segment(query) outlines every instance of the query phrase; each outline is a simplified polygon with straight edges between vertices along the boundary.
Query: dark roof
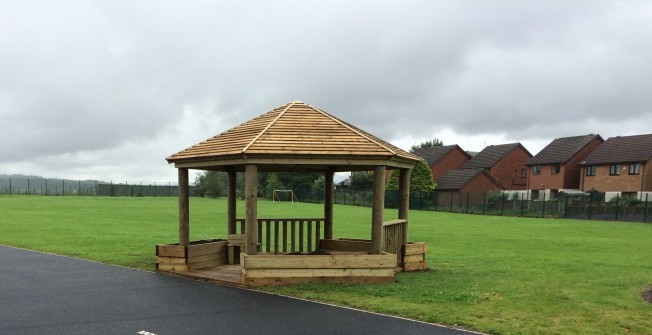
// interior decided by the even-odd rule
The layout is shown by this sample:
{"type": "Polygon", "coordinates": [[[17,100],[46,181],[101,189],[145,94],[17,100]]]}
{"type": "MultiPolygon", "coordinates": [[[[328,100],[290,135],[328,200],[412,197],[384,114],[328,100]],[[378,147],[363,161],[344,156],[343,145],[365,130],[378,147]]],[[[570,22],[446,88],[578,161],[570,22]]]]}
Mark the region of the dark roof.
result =
{"type": "Polygon", "coordinates": [[[625,136],[612,137],[608,139],[585,158],[585,163],[589,165],[594,165],[616,163],[624,163],[643,162],[652,158],[652,134],[625,136]]]}
{"type": "Polygon", "coordinates": [[[518,147],[521,147],[531,158],[531,154],[519,143],[512,143],[508,144],[496,145],[491,145],[486,147],[469,161],[461,167],[465,169],[469,168],[473,169],[477,169],[481,168],[488,169],[492,167],[509,153],[509,152],[518,147]]]}
{"type": "Polygon", "coordinates": [[[460,168],[462,169],[451,170],[444,174],[437,182],[436,189],[439,190],[459,190],[468,183],[475,177],[482,172],[496,184],[496,186],[500,187],[499,183],[484,169],[472,169],[460,168]]]}
{"type": "Polygon", "coordinates": [[[591,134],[587,135],[559,138],[555,139],[525,164],[527,165],[550,164],[564,164],[574,156],[582,149],[590,143],[596,138],[601,142],[605,142],[600,135],[591,134]]]}
{"type": "Polygon", "coordinates": [[[454,145],[449,145],[445,146],[433,147],[419,148],[412,151],[413,154],[418,156],[426,160],[427,164],[431,166],[438,162],[445,155],[452,150],[456,148],[470,159],[473,157],[463,150],[456,144],[454,145]]]}

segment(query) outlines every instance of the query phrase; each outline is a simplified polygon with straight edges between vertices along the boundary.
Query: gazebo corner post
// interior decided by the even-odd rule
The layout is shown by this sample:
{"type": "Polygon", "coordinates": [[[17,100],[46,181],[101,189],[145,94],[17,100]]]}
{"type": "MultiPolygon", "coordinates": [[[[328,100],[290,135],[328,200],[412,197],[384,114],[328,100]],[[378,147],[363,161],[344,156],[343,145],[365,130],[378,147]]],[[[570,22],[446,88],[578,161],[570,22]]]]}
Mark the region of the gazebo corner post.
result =
{"type": "Polygon", "coordinates": [[[228,234],[237,234],[236,213],[236,172],[234,166],[229,166],[227,169],[227,218],[228,234]]]}
{"type": "Polygon", "coordinates": [[[247,164],[245,168],[245,201],[246,205],[245,230],[245,252],[250,255],[254,255],[257,254],[258,233],[257,228],[257,173],[258,169],[257,165],[247,164]]]}
{"type": "Polygon", "coordinates": [[[383,237],[384,209],[385,187],[385,166],[377,166],[374,168],[373,187],[372,216],[371,243],[371,248],[370,252],[373,254],[382,254],[383,250],[383,237]]]}
{"type": "Polygon", "coordinates": [[[408,242],[408,223],[409,201],[410,177],[411,169],[400,169],[399,180],[399,195],[398,218],[400,220],[406,220],[404,226],[402,237],[401,245],[406,245],[408,242]]]}
{"type": "Polygon", "coordinates": [[[189,185],[188,168],[178,168],[178,188],[179,210],[179,245],[181,246],[188,247],[190,241],[189,234],[189,185]]]}
{"type": "Polygon", "coordinates": [[[330,169],[325,172],[324,195],[324,239],[333,239],[333,234],[332,230],[333,228],[333,198],[334,194],[333,190],[334,186],[334,170],[330,169]]]}

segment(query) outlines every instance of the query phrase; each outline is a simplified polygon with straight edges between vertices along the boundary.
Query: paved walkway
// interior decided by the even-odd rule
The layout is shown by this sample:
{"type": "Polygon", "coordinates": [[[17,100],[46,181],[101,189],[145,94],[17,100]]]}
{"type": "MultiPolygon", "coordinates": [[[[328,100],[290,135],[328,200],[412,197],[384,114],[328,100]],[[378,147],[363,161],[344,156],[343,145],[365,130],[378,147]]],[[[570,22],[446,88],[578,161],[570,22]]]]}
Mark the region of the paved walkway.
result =
{"type": "Polygon", "coordinates": [[[288,298],[242,289],[212,285],[205,283],[75,259],[0,246],[0,334],[186,334],[365,334],[434,334],[449,335],[470,333],[434,325],[288,298]]]}

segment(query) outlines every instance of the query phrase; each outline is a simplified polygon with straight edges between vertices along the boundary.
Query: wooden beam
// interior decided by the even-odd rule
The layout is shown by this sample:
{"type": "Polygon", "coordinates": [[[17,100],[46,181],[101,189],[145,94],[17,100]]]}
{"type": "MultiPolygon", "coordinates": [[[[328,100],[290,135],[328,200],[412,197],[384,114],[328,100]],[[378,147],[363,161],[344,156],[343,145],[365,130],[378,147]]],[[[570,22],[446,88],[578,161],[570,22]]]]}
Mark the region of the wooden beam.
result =
{"type": "Polygon", "coordinates": [[[334,174],[334,170],[329,170],[325,172],[324,198],[324,239],[332,239],[333,219],[333,202],[334,174]]]}
{"type": "Polygon", "coordinates": [[[410,177],[410,169],[400,169],[399,182],[399,198],[398,215],[398,219],[406,220],[405,227],[403,233],[401,244],[403,245],[407,244],[408,240],[408,225],[409,199],[410,177]]]}
{"type": "Polygon", "coordinates": [[[374,168],[373,191],[372,214],[371,245],[370,253],[374,254],[381,254],[382,252],[383,232],[382,227],[384,220],[384,207],[385,185],[385,166],[377,166],[374,168]]]}
{"type": "Polygon", "coordinates": [[[234,167],[228,167],[227,172],[228,176],[227,187],[227,196],[228,200],[227,206],[228,228],[228,234],[237,234],[236,217],[236,172],[234,167]]]}
{"type": "Polygon", "coordinates": [[[184,168],[178,168],[178,188],[179,210],[179,246],[188,246],[190,238],[189,237],[189,184],[188,169],[184,168]]]}
{"type": "Polygon", "coordinates": [[[246,206],[245,229],[245,252],[251,255],[255,255],[257,252],[258,234],[257,225],[257,165],[248,164],[245,169],[245,198],[246,206]]]}

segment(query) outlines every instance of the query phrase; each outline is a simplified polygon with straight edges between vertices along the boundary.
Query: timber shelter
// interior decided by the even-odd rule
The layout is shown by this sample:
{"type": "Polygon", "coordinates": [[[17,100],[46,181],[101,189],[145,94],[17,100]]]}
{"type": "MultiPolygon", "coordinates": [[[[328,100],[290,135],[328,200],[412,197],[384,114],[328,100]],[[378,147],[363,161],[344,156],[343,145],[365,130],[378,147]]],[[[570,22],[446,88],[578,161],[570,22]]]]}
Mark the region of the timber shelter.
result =
{"type": "Polygon", "coordinates": [[[179,243],[157,245],[157,271],[167,274],[244,287],[312,282],[345,282],[368,283],[395,282],[395,271],[425,270],[426,244],[408,242],[408,222],[410,171],[421,159],[319,109],[300,101],[293,101],[166,158],[172,164],[178,169],[179,205],[179,243]],[[323,218],[259,218],[257,214],[257,172],[322,172],[325,178],[323,218]],[[196,241],[189,241],[189,169],[227,172],[228,177],[227,190],[227,214],[228,238],[196,241]],[[333,180],[335,172],[374,171],[370,239],[333,238],[333,180]],[[398,216],[395,220],[384,221],[385,175],[387,169],[399,171],[398,216]],[[245,172],[245,218],[236,218],[236,172],[245,172]]]}

